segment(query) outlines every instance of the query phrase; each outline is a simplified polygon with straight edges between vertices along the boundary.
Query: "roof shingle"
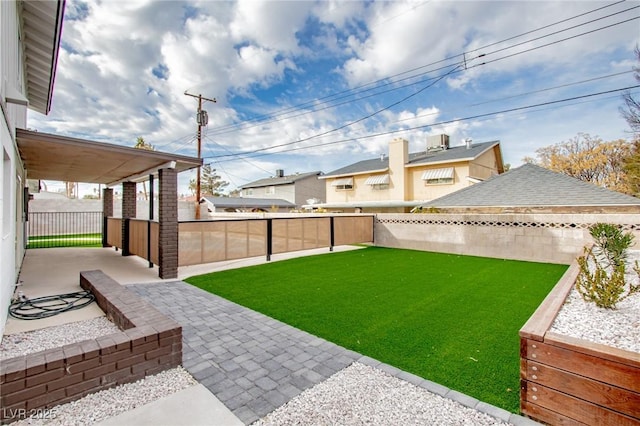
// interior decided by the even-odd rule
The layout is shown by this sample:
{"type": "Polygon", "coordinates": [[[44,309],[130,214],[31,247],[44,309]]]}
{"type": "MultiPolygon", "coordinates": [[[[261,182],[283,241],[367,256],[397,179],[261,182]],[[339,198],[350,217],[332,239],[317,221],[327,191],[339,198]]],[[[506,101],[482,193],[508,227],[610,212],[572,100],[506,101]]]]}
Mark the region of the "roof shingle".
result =
{"type": "Polygon", "coordinates": [[[531,164],[525,164],[502,174],[494,176],[487,180],[462,189],[424,204],[427,207],[501,207],[566,206],[625,206],[640,205],[640,199],[614,191],[609,190],[587,182],[531,164]]]}
{"type": "Polygon", "coordinates": [[[299,180],[312,176],[317,176],[323,173],[320,171],[312,171],[314,172],[300,173],[279,177],[272,177],[260,179],[243,185],[238,187],[239,189],[256,188],[268,186],[274,186],[294,183],[299,180]]]}

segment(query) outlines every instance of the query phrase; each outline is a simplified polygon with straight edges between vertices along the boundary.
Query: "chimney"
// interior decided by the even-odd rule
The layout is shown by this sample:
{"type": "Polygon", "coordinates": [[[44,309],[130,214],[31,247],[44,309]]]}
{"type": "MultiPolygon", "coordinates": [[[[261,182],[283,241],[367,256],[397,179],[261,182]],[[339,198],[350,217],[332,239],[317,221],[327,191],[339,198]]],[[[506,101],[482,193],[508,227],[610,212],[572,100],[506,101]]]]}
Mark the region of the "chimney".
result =
{"type": "Polygon", "coordinates": [[[472,139],[470,138],[465,138],[464,141],[466,145],[466,149],[471,149],[472,147],[472,139]]]}
{"type": "Polygon", "coordinates": [[[279,178],[283,177],[284,175],[284,170],[282,169],[277,169],[276,172],[276,177],[279,178]]]}
{"type": "Polygon", "coordinates": [[[408,200],[408,185],[404,184],[407,178],[407,174],[405,170],[405,166],[408,162],[409,157],[408,150],[408,146],[409,142],[405,139],[399,138],[395,138],[389,144],[388,167],[388,171],[391,182],[388,192],[390,200],[400,200],[404,201],[408,200]]]}

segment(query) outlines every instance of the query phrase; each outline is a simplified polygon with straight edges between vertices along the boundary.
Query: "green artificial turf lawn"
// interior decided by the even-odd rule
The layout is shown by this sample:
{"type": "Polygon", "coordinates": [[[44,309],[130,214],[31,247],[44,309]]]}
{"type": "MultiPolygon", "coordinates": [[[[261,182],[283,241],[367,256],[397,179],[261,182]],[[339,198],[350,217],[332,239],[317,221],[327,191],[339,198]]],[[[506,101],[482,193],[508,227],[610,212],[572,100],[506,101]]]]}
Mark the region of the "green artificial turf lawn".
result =
{"type": "Polygon", "coordinates": [[[85,247],[102,247],[102,233],[90,233],[88,234],[68,234],[60,235],[38,236],[30,236],[28,242],[27,248],[31,249],[34,248],[69,247],[76,247],[80,246],[85,247]]]}
{"type": "Polygon", "coordinates": [[[519,410],[519,330],[566,270],[567,266],[374,247],[358,250],[299,258],[193,277],[185,280],[191,284],[350,349],[513,412],[519,410]]]}

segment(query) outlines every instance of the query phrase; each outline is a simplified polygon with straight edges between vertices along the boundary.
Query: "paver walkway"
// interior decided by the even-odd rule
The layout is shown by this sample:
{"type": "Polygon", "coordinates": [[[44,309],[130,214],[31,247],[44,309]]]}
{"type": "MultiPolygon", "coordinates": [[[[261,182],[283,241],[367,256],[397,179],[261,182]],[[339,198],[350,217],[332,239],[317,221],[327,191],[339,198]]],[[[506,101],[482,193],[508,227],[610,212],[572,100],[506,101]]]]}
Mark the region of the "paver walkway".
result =
{"type": "Polygon", "coordinates": [[[360,358],[360,354],[349,350],[180,281],[163,283],[131,285],[127,287],[153,304],[157,309],[170,316],[183,326],[183,366],[201,383],[205,386],[243,422],[249,424],[271,412],[308,388],[323,381],[360,358]]]}

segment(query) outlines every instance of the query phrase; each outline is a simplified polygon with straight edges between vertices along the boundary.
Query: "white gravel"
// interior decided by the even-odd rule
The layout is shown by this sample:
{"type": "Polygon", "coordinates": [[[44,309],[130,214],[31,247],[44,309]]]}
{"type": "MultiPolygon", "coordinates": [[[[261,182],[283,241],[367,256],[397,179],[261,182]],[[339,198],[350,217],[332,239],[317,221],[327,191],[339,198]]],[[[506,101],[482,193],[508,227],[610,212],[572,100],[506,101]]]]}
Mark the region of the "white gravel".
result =
{"type": "Polygon", "coordinates": [[[390,375],[378,369],[356,362],[332,376],[328,379],[305,391],[287,403],[253,424],[254,426],[285,425],[419,425],[435,424],[440,425],[506,425],[495,418],[457,403],[390,375]]]}
{"type": "Polygon", "coordinates": [[[93,424],[124,412],[154,401],[160,398],[197,384],[196,380],[181,367],[165,371],[130,384],[126,384],[92,394],[78,400],[69,403],[56,406],[49,410],[43,410],[40,416],[49,418],[28,418],[11,424],[16,426],[27,425],[52,425],[79,426],[93,424]]]}
{"type": "MultiPolygon", "coordinates": [[[[600,308],[593,303],[586,303],[574,287],[571,291],[549,331],[556,333],[614,347],[620,349],[635,352],[640,352],[640,293],[636,293],[619,303],[616,310],[600,308]]],[[[629,266],[627,270],[626,280],[638,284],[638,277],[629,266]]],[[[628,263],[640,259],[640,251],[629,251],[628,263]]]]}
{"type": "Polygon", "coordinates": [[[17,333],[3,336],[0,346],[0,360],[6,359],[53,348],[114,333],[121,330],[104,316],[92,319],[74,322],[33,331],[17,333]]]}

